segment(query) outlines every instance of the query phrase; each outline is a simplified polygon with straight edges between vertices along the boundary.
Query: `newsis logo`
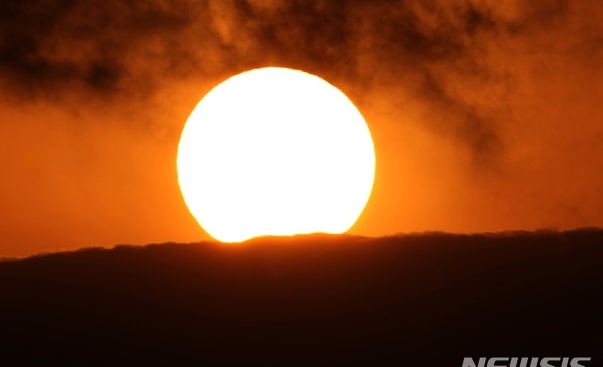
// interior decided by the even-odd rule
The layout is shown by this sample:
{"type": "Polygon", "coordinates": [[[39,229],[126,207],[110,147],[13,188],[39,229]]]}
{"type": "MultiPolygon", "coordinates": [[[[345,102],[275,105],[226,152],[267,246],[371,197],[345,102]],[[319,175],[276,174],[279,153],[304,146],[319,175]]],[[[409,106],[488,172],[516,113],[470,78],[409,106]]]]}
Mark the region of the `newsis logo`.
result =
{"type": "Polygon", "coordinates": [[[463,361],[462,367],[589,367],[584,363],[590,361],[591,357],[577,357],[573,358],[565,357],[546,357],[542,358],[536,357],[503,357],[481,358],[477,359],[477,363],[473,358],[465,357],[463,361]]]}

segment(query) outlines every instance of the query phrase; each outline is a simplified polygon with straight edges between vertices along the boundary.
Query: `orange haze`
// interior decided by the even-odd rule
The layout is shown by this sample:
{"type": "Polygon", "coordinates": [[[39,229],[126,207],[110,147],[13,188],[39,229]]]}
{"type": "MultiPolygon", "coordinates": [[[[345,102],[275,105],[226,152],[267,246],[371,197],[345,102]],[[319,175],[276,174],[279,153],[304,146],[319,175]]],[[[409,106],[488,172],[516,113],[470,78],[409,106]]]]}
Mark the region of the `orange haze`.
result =
{"type": "Polygon", "coordinates": [[[350,232],[370,236],[429,230],[464,232],[546,228],[562,229],[603,224],[603,3],[587,0],[442,1],[413,3],[386,1],[307,2],[269,1],[178,2],[169,1],[128,4],[115,0],[101,3],[29,0],[0,3],[0,256],[16,256],[89,246],[111,246],[119,243],[190,242],[208,238],[189,213],[180,194],[176,176],[176,155],[180,131],[196,103],[217,83],[243,70],[270,65],[301,69],[320,76],[344,91],[363,113],[375,141],[377,163],[374,189],[366,209],[350,232]]]}

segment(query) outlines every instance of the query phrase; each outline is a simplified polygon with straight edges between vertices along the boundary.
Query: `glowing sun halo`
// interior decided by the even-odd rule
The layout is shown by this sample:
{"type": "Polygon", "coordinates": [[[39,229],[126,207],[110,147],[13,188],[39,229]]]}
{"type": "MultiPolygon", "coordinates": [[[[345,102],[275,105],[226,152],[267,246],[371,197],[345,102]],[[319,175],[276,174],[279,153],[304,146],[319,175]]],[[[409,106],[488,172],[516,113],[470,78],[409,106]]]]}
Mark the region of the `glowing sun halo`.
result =
{"type": "Polygon", "coordinates": [[[361,114],[349,99],[338,89],[319,77],[298,70],[270,67],[245,72],[229,78],[210,91],[198,104],[188,119],[182,133],[177,158],[178,180],[186,204],[201,226],[215,239],[225,242],[236,242],[263,235],[289,235],[319,232],[328,233],[343,233],[353,225],[366,205],[372,189],[375,165],[374,147],[369,130],[361,114]]]}

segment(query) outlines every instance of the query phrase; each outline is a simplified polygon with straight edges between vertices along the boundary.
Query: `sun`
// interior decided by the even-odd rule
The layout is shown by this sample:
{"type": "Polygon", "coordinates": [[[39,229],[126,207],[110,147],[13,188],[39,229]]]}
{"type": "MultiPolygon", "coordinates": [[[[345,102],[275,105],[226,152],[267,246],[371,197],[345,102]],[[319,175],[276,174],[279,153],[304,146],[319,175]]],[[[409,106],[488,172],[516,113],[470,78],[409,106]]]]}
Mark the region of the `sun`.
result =
{"type": "Polygon", "coordinates": [[[362,115],[350,100],[340,90],[319,77],[298,70],[268,67],[252,70],[233,76],[215,87],[198,103],[185,124],[179,144],[177,161],[178,179],[185,203],[202,228],[212,237],[223,242],[238,242],[262,235],[280,236],[321,232],[334,234],[346,232],[356,221],[366,205],[372,190],[375,168],[374,146],[369,129],[362,115]]]}

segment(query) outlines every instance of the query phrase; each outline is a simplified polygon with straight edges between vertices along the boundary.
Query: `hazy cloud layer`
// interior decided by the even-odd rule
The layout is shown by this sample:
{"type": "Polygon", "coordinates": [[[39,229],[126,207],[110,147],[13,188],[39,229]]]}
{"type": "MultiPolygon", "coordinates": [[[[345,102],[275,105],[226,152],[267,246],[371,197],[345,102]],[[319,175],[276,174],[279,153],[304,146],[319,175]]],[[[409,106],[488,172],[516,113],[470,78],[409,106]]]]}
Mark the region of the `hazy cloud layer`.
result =
{"type": "Polygon", "coordinates": [[[28,98],[54,98],[68,88],[112,99],[122,95],[144,95],[152,92],[168,79],[189,77],[193,74],[226,76],[248,68],[267,65],[280,65],[306,69],[336,82],[343,80],[352,85],[350,92],[359,99],[375,85],[395,85],[389,98],[395,99],[400,87],[436,112],[424,123],[435,129],[458,136],[479,153],[496,153],[505,146],[498,131],[501,121],[510,119],[507,95],[514,87],[513,66],[506,63],[509,53],[573,54],[578,67],[600,68],[603,35],[597,18],[587,16],[602,9],[588,1],[570,2],[553,0],[501,2],[484,0],[468,1],[248,1],[178,2],[158,1],[127,4],[120,1],[57,1],[29,0],[17,2],[3,2],[0,6],[0,76],[12,91],[28,98]],[[491,102],[484,103],[484,93],[491,102]]]}

